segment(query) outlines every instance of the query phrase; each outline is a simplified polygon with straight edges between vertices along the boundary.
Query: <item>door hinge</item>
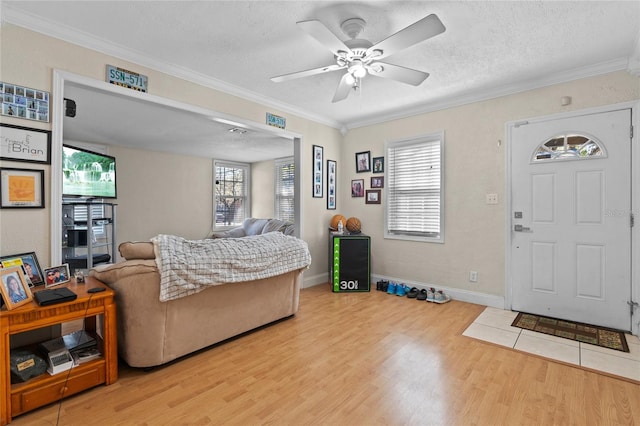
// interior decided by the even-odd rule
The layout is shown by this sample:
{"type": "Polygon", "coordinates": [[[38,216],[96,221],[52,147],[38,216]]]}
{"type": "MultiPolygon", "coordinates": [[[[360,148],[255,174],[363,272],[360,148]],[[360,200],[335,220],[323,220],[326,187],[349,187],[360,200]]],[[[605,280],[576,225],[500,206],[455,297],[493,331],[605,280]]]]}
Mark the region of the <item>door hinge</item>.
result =
{"type": "Polygon", "coordinates": [[[630,227],[634,227],[635,223],[635,218],[634,213],[630,213],[630,227]]]}
{"type": "Polygon", "coordinates": [[[634,309],[640,307],[640,305],[638,302],[630,301],[632,300],[628,301],[627,302],[628,306],[629,304],[630,310],[630,314],[633,315],[634,309]]]}
{"type": "Polygon", "coordinates": [[[633,139],[634,131],[634,127],[632,124],[630,127],[630,139],[633,139]]]}

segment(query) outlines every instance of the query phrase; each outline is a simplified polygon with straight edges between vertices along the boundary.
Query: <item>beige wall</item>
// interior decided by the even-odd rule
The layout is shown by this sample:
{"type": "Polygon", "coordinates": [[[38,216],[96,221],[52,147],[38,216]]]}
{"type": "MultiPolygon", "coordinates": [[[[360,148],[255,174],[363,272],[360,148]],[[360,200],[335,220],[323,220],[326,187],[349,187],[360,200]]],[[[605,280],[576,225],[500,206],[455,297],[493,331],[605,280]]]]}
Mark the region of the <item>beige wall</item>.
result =
{"type": "Polygon", "coordinates": [[[505,283],[505,149],[505,123],[512,121],[640,99],[640,80],[625,72],[619,72],[544,88],[353,130],[346,135],[339,165],[341,187],[339,212],[347,217],[354,216],[361,218],[363,232],[372,236],[372,267],[374,273],[392,278],[461,289],[495,295],[503,295],[505,283]],[[445,197],[444,214],[445,244],[387,240],[383,239],[383,205],[366,205],[363,198],[349,198],[346,189],[348,180],[364,177],[366,189],[370,188],[371,173],[355,173],[355,152],[371,150],[372,157],[384,155],[384,142],[441,131],[445,132],[445,162],[444,175],[445,197]],[[484,198],[486,193],[498,193],[499,205],[487,205],[484,198]],[[561,96],[572,96],[573,104],[563,108],[560,103],[561,96]],[[469,282],[470,270],[478,272],[478,283],[469,282]]]}
{"type": "MultiPolygon", "coordinates": [[[[327,225],[334,212],[362,219],[364,233],[372,236],[372,266],[374,275],[495,295],[504,294],[505,222],[505,123],[515,120],[640,99],[640,80],[624,72],[589,78],[381,124],[351,130],[343,139],[338,130],[275,110],[92,51],[3,23],[1,33],[0,80],[44,90],[52,91],[52,69],[59,69],[103,81],[106,63],[147,74],[152,94],[263,123],[266,111],[287,117],[287,129],[302,136],[302,185],[298,190],[302,197],[302,238],[309,244],[313,263],[304,280],[319,282],[327,279],[327,225]],[[382,239],[383,205],[366,205],[363,198],[351,199],[350,179],[364,178],[368,189],[371,173],[354,173],[354,152],[370,150],[373,157],[383,155],[384,141],[412,137],[441,130],[445,130],[445,244],[431,244],[382,239]],[[323,146],[325,158],[338,161],[338,194],[337,211],[326,210],[326,198],[311,198],[311,147],[314,143],[323,146]],[[485,193],[498,193],[499,205],[485,205],[485,193]],[[573,104],[568,107],[559,106],[561,96],[573,96],[573,104]],[[468,283],[469,270],[479,271],[479,283],[468,283]]],[[[198,239],[210,229],[212,212],[212,173],[211,160],[111,147],[110,153],[118,157],[119,184],[118,241],[146,239],[158,233],[174,233],[198,239]]],[[[47,209],[0,210],[0,254],[36,251],[43,267],[49,264],[49,167],[2,161],[0,167],[45,168],[47,209]]],[[[1,122],[48,129],[51,125],[2,117],[1,122]]],[[[261,208],[251,214],[263,215],[261,208]]],[[[264,164],[255,169],[264,173],[264,164]]]]}
{"type": "Polygon", "coordinates": [[[256,162],[251,165],[251,187],[252,191],[251,210],[251,216],[259,218],[269,218],[274,217],[275,187],[274,160],[256,162]]]}
{"type": "MultiPolygon", "coordinates": [[[[312,144],[323,145],[328,152],[338,152],[341,136],[338,130],[186,81],[134,64],[11,25],[3,23],[0,29],[0,80],[52,92],[52,72],[57,69],[104,81],[105,65],[110,64],[137,71],[149,77],[149,90],[151,94],[183,102],[263,124],[267,111],[287,118],[287,131],[302,135],[301,156],[310,160],[312,144]]],[[[110,153],[118,157],[119,184],[118,211],[118,240],[147,239],[160,232],[173,233],[196,238],[206,235],[211,226],[212,206],[211,192],[212,178],[211,160],[142,152],[111,146],[110,153]],[[164,175],[157,170],[157,164],[165,166],[164,175]],[[164,199],[165,195],[172,197],[174,201],[164,199]]],[[[45,169],[46,209],[0,210],[0,254],[35,251],[43,267],[50,266],[50,166],[2,161],[0,167],[45,169]]],[[[311,171],[303,173],[308,160],[303,166],[301,195],[303,207],[301,225],[303,238],[308,243],[314,261],[305,275],[305,281],[321,279],[326,272],[326,236],[322,235],[331,216],[324,206],[324,199],[311,199],[311,171]]],[[[1,122],[50,130],[51,124],[1,117],[1,122]]]]}

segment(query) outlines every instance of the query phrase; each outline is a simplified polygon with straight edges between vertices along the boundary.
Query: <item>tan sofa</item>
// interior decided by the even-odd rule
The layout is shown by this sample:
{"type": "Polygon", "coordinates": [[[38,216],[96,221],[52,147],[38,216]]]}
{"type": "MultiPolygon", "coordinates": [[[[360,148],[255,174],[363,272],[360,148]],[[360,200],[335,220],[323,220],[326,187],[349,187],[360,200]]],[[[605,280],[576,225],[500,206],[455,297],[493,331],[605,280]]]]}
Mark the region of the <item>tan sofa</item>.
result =
{"type": "Polygon", "coordinates": [[[299,295],[302,279],[302,269],[266,279],[212,286],[196,294],[165,302],[159,302],[160,275],[156,265],[152,242],[126,243],[120,244],[119,251],[125,261],[109,265],[100,265],[91,270],[90,275],[102,281],[116,291],[118,346],[120,356],[132,367],[148,367],[157,366],[242,333],[293,315],[298,311],[299,295]]]}

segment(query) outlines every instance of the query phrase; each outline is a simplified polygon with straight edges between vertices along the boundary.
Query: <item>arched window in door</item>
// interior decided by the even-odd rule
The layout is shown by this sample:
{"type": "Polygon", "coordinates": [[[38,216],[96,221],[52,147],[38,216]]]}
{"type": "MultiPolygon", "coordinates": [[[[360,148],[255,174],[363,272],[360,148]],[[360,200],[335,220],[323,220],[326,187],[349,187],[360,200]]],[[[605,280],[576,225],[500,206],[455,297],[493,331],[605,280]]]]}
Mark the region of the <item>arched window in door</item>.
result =
{"type": "Polygon", "coordinates": [[[591,136],[574,132],[567,132],[553,137],[540,144],[535,151],[533,157],[533,162],[560,160],[577,160],[595,158],[606,158],[607,154],[602,143],[591,136]]]}

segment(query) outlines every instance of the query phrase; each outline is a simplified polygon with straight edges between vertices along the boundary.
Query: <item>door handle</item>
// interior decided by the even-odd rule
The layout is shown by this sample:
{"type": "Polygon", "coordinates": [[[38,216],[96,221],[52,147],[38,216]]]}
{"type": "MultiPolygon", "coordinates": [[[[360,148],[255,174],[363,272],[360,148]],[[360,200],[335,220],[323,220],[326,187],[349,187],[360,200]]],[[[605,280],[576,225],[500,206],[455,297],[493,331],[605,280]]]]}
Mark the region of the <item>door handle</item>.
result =
{"type": "Polygon", "coordinates": [[[530,228],[528,227],[524,227],[524,226],[520,224],[516,224],[515,226],[514,224],[514,231],[517,232],[532,232],[530,228]]]}

